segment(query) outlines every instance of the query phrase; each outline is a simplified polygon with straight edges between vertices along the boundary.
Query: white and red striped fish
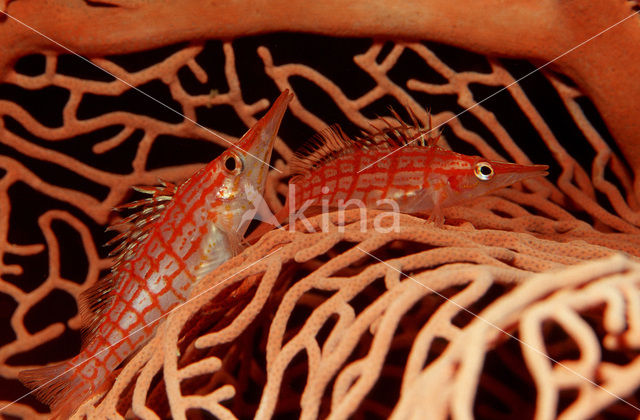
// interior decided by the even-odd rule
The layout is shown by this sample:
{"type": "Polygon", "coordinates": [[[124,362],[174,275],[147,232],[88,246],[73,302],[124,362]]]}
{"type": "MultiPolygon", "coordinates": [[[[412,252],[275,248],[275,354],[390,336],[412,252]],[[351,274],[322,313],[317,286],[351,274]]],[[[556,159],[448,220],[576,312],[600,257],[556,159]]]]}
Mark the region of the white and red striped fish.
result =
{"type": "Polygon", "coordinates": [[[151,194],[150,198],[128,204],[122,207],[140,210],[123,221],[129,228],[111,241],[121,243],[114,251],[116,256],[110,274],[84,293],[81,310],[84,326],[83,347],[81,353],[69,361],[46,367],[20,372],[19,379],[34,390],[36,396],[51,407],[54,416],[68,416],[88,397],[109,383],[112,372],[147,340],[153,335],[159,318],[188,298],[191,286],[207,273],[238,252],[248,224],[243,217],[251,205],[245,191],[263,192],[275,136],[292,95],[285,90],[266,115],[260,120],[234,145],[179,186],[166,183],[161,187],[144,187],[137,190],[151,194]]]}
{"type": "MultiPolygon", "coordinates": [[[[431,121],[428,127],[421,125],[412,113],[412,125],[405,122],[393,111],[395,121],[382,118],[384,128],[374,128],[355,138],[349,138],[338,125],[317,134],[305,147],[299,150],[291,164],[292,177],[289,183],[289,194],[285,205],[272,220],[281,223],[289,218],[290,225],[306,208],[345,209],[349,202],[368,208],[391,209],[406,213],[429,213],[432,221],[439,225],[444,223],[441,209],[463,203],[528,178],[546,175],[547,165],[525,165],[488,160],[479,156],[464,155],[436,146],[440,134],[431,135],[431,121]],[[390,200],[395,205],[390,207],[390,200]]],[[[249,242],[253,242],[271,228],[264,223],[250,235],[249,242]]]]}

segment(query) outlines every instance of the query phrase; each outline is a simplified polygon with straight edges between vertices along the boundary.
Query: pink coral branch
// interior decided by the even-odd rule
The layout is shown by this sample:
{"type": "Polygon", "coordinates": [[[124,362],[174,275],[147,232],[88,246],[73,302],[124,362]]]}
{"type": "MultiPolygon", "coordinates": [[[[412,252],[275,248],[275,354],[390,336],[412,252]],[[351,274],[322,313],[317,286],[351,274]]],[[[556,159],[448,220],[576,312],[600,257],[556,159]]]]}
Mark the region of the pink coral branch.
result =
{"type": "MultiPolygon", "coordinates": [[[[154,338],[123,367],[111,388],[92,397],[79,410],[78,417],[185,417],[189,409],[202,409],[219,417],[266,417],[295,413],[307,416],[392,415],[403,417],[428,404],[434,415],[468,415],[477,403],[479,412],[499,414],[478,400],[480,387],[514,410],[528,408],[550,413],[562,389],[577,389],[578,397],[562,414],[589,417],[617,403],[611,395],[554,367],[538,355],[525,362],[503,345],[508,339],[476,322],[460,323],[460,309],[385,265],[402,270],[433,290],[446,293],[462,306],[491,317],[498,326],[526,334],[546,352],[579,348],[582,359],[567,364],[621,396],[631,395],[640,377],[637,358],[617,367],[593,350],[599,345],[624,355],[638,347],[639,304],[633,259],[640,256],[637,174],[640,161],[637,118],[638,20],[634,17],[555,62],[553,69],[570,76],[579,86],[571,87],[550,71],[543,72],[587,141],[579,145],[596,156],[586,163],[571,155],[570,139],[560,138],[518,83],[500,95],[510,95],[541,139],[540,146],[550,153],[557,166],[559,181],[533,180],[445,212],[449,225],[438,230],[416,218],[402,215],[399,233],[359,232],[357,211],[349,214],[346,233],[334,226],[329,232],[274,232],[208,277],[194,293],[228,280],[169,317],[154,338]],[[511,372],[526,383],[540,365],[531,387],[550,389],[533,408],[497,376],[483,370],[481,362],[492,351],[501,352],[511,372]],[[585,92],[594,101],[623,155],[616,155],[578,104],[585,92]],[[541,324],[548,321],[580,332],[560,343],[546,343],[541,324]],[[400,384],[397,406],[368,396],[393,383],[400,384]],[[598,306],[607,308],[597,329],[586,325],[582,318],[598,306]],[[581,277],[580,263],[617,254],[633,256],[594,262],[591,278],[581,277]],[[439,401],[426,400],[418,391],[426,377],[439,401]],[[391,364],[386,355],[404,351],[408,364],[391,364]],[[260,394],[260,402],[244,400],[253,385],[260,394]],[[356,247],[375,253],[384,263],[368,259],[356,247]],[[487,304],[482,297],[493,292],[500,296],[487,304]],[[259,261],[275,249],[274,259],[259,261]],[[253,262],[250,270],[230,276],[253,262]],[[443,339],[449,346],[436,348],[443,339]]],[[[260,45],[254,53],[268,81],[283,90],[300,76],[323,92],[356,127],[367,128],[372,121],[368,108],[391,96],[425,120],[428,113],[413,94],[450,95],[496,138],[499,148],[457,119],[447,122],[442,144],[456,137],[486,156],[528,163],[527,145],[500,124],[500,119],[474,97],[470,84],[505,87],[516,80],[496,57],[527,58],[542,65],[631,13],[624,1],[583,2],[470,2],[416,1],[390,7],[388,2],[306,3],[257,2],[250,13],[241,3],[163,2],[32,2],[16,0],[0,6],[135,86],[159,79],[187,117],[195,119],[197,107],[231,106],[244,125],[251,126],[270,100],[249,94],[240,73],[239,47],[229,38],[264,32],[298,30],[331,35],[376,36],[378,40],[352,57],[356,70],[374,82],[366,92],[351,97],[340,81],[305,63],[282,59],[277,48],[260,45]],[[229,91],[193,94],[184,87],[177,72],[185,70],[206,87],[211,82],[200,57],[208,47],[199,40],[222,37],[223,74],[229,91]],[[489,55],[490,73],[455,70],[429,46],[412,40],[433,40],[489,55]],[[131,72],[105,56],[182,42],[189,42],[159,62],[131,72]],[[447,80],[439,85],[412,78],[403,87],[391,75],[405,54],[412,54],[447,80]],[[49,19],[54,9],[60,19],[49,19]]],[[[220,128],[210,133],[185,120],[175,124],[119,110],[83,120],[76,117],[84,94],[119,96],[131,89],[117,80],[102,82],[58,73],[59,54],[67,52],[9,19],[0,22],[0,41],[6,47],[0,59],[2,81],[32,91],[54,86],[69,92],[60,127],[48,127],[16,103],[0,99],[0,114],[16,121],[46,145],[1,129],[0,143],[22,154],[70,170],[109,189],[105,200],[64,187],[10,156],[0,156],[0,291],[18,304],[7,324],[17,339],[0,346],[0,374],[10,381],[21,367],[5,362],[51,341],[67,329],[79,329],[78,316],[29,334],[24,317],[51,291],[58,288],[77,298],[110,262],[99,257],[88,227],[67,211],[47,211],[35,222],[43,243],[17,244],[9,239],[21,226],[9,225],[21,199],[10,192],[20,182],[42,195],[63,201],[99,224],[107,224],[111,207],[123,201],[131,185],[185,178],[201,165],[191,164],[147,170],[151,151],[160,136],[199,138],[222,146],[235,139],[220,128]],[[116,174],[54,149],[65,140],[115,124],[125,129],[92,147],[95,155],[117,150],[135,130],[144,132],[131,161],[132,173],[116,174]],[[89,260],[89,274],[78,284],[60,275],[62,238],[57,238],[50,223],[61,220],[79,233],[89,260]],[[49,277],[29,293],[4,278],[23,274],[23,265],[4,263],[7,255],[30,257],[47,250],[49,277]],[[19,73],[13,64],[30,52],[45,55],[44,73],[33,76],[19,73]]],[[[282,173],[270,173],[265,199],[273,209],[281,208],[295,142],[278,141],[276,166],[282,173]]],[[[300,95],[291,108],[298,121],[318,131],[334,121],[324,121],[300,95]]],[[[19,402],[2,413],[28,417],[35,412],[19,402]]],[[[433,114],[436,125],[456,116],[448,109],[433,114]]],[[[221,121],[206,121],[219,128],[221,121]]]]}
{"type": "MultiPolygon", "coordinates": [[[[269,334],[266,350],[266,383],[256,418],[269,418],[275,415],[277,402],[287,397],[283,382],[297,353],[306,352],[308,376],[300,401],[303,416],[316,417],[327,392],[331,393],[330,408],[333,415],[343,417],[353,414],[375,384],[382,380],[383,364],[401,323],[406,334],[415,329],[406,338],[411,351],[403,380],[402,397],[394,412],[407,414],[426,407],[433,416],[470,411],[483,353],[499,342],[500,331],[476,318],[466,327],[454,325],[453,320],[463,308],[469,308],[494,285],[517,286],[513,294],[496,301],[481,313],[484,319],[503,329],[521,320],[523,331],[536,331],[543,325],[526,309],[546,304],[552,309],[555,299],[575,312],[597,304],[595,300],[605,297],[600,286],[616,280],[619,273],[634,272],[620,277],[620,285],[638,281],[637,264],[622,256],[610,257],[606,266],[599,263],[569,267],[590,258],[614,255],[611,251],[592,245],[582,247],[537,239],[525,234],[463,228],[436,229],[422,220],[404,216],[402,230],[392,235],[360,231],[359,211],[347,213],[347,229],[341,234],[335,227],[326,232],[306,233],[272,232],[242,255],[226,263],[200,283],[194,293],[197,297],[171,316],[153,341],[124,368],[115,385],[101,404],[86,403],[80,412],[90,416],[100,416],[113,411],[119,395],[142,369],[133,401],[137,416],[148,410],[142,399],[146,398],[150,377],[162,367],[173,418],[182,418],[188,409],[196,406],[213,414],[222,415],[218,403],[231,395],[225,386],[202,389],[201,393],[213,396],[207,404],[187,394],[180,385],[185,379],[227,369],[221,361],[228,357],[215,352],[184,365],[175,350],[186,322],[219,296],[225,287],[234,287],[244,278],[262,275],[248,303],[221,328],[202,333],[194,344],[201,350],[214,349],[237,340],[250,324],[268,322],[269,334]],[[364,266],[350,277],[342,275],[345,269],[356,266],[365,254],[360,249],[380,255],[394,245],[394,240],[428,244],[433,248],[414,252],[402,246],[403,256],[364,266]],[[356,244],[296,282],[288,277],[296,271],[281,271],[289,264],[304,264],[344,241],[356,244]],[[430,315],[426,324],[412,324],[411,309],[419,302],[428,306],[429,296],[456,286],[463,288],[430,315]],[[361,312],[354,311],[354,300],[380,278],[384,279],[384,288],[376,300],[361,312]],[[435,337],[442,337],[451,342],[446,352],[426,367],[424,362],[435,337]],[[294,309],[300,305],[311,305],[314,310],[302,326],[294,331],[288,331],[294,309]],[[258,317],[274,296],[278,283],[285,281],[285,289],[272,320],[258,317]],[[347,361],[369,333],[374,336],[363,357],[347,361]],[[320,329],[332,318],[338,316],[322,346],[317,342],[320,329]],[[581,289],[590,300],[573,299],[563,290],[581,289]],[[437,385],[442,392],[425,393],[425,383],[437,385]],[[313,298],[314,290],[332,292],[327,296],[313,298]],[[424,402],[426,395],[433,395],[438,401],[424,402]],[[400,275],[399,271],[412,274],[412,280],[400,275]],[[535,277],[531,271],[550,271],[535,277]],[[547,302],[542,298],[558,290],[547,302]],[[587,288],[590,279],[600,279],[587,288]],[[460,370],[450,367],[460,362],[460,370]],[[332,391],[327,386],[334,379],[332,391]]],[[[626,319],[625,309],[609,300],[608,331],[613,335],[633,334],[618,321],[626,319]]],[[[581,377],[563,373],[557,368],[548,376],[563,375],[574,385],[584,387],[581,377]]],[[[607,382],[607,388],[626,396],[634,385],[616,386],[607,382]]],[[[590,356],[580,362],[600,367],[600,359],[590,356]]],[[[579,373],[594,377],[578,366],[562,360],[579,373]]],[[[578,339],[577,345],[587,353],[591,344],[578,339]]],[[[310,221],[317,228],[321,221],[320,215],[310,221]]],[[[536,361],[527,359],[529,369],[536,369],[536,361]]],[[[569,317],[573,329],[577,321],[569,317]]],[[[534,339],[525,342],[535,347],[534,339]]],[[[595,334],[585,330],[586,336],[595,334]]]]}
{"type": "MultiPolygon", "coordinates": [[[[83,5],[51,0],[45,5],[19,1],[11,3],[9,12],[79,54],[91,57],[147,49],[178,42],[210,38],[227,38],[276,31],[298,31],[341,36],[368,36],[434,40],[489,55],[524,58],[544,62],[552,60],[631,15],[630,3],[614,0],[593,3],[582,0],[533,2],[523,1],[507,5],[499,1],[478,3],[471,0],[453,5],[444,0],[403,2],[402,6],[391,7],[383,1],[320,2],[312,5],[276,1],[252,3],[249,9],[242,3],[225,3],[205,4],[191,0],[177,3],[167,2],[157,5],[144,2],[124,5],[116,3],[113,8],[95,7],[89,1],[83,5]],[[48,13],[40,13],[45,7],[55,8],[58,19],[49,19],[48,13]],[[171,22],[170,31],[164,22],[171,22]]],[[[597,106],[618,144],[633,168],[640,168],[640,127],[635,116],[635,102],[628,99],[640,97],[640,86],[634,82],[640,60],[640,21],[633,17],[581,47],[580,54],[567,54],[553,64],[561,71],[572,77],[597,106]]],[[[5,72],[25,53],[62,50],[46,39],[10,19],[1,24],[0,41],[6,47],[0,65],[0,71],[5,72]]]]}

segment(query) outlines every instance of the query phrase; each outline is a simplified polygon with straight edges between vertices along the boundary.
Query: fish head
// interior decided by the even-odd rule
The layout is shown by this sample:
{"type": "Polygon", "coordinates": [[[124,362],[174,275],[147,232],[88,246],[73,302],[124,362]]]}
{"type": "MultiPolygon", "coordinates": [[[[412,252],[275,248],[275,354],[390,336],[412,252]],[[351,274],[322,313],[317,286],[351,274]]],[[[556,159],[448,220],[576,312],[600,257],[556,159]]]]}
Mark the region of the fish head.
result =
{"type": "Polygon", "coordinates": [[[248,223],[243,216],[254,209],[256,200],[260,200],[264,192],[272,151],[277,133],[287,107],[294,95],[285,90],[277,99],[267,113],[249,129],[242,138],[207,166],[206,171],[212,175],[211,180],[214,185],[207,197],[210,216],[215,224],[225,230],[234,231],[242,235],[246,230],[248,223]]]}
{"type": "Polygon", "coordinates": [[[451,190],[451,205],[468,201],[474,198],[479,197],[529,178],[540,176],[547,176],[548,165],[527,165],[488,160],[484,158],[476,156],[465,157],[466,164],[464,170],[458,172],[449,178],[449,186],[451,190]]]}

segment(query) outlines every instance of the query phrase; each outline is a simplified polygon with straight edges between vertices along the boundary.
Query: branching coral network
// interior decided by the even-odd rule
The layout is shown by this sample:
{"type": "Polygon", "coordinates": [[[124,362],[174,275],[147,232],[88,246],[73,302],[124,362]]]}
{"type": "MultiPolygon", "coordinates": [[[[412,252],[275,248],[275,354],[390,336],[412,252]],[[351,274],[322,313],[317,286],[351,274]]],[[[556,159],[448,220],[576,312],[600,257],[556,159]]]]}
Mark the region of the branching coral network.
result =
{"type": "MultiPolygon", "coordinates": [[[[523,80],[535,67],[517,57],[544,64],[633,13],[631,1],[541,3],[538,9],[505,9],[496,20],[489,4],[455,8],[438,2],[414,2],[399,10],[381,2],[350,2],[348,10],[326,2],[299,16],[294,5],[269,2],[269,12],[238,19],[239,10],[222,4],[203,8],[192,1],[149,8],[148,2],[88,2],[81,6],[60,3],[64,18],[53,20],[33,10],[34,3],[17,0],[5,2],[3,9],[113,74],[106,75],[8,17],[0,23],[0,41],[7,46],[0,60],[0,306],[0,409],[26,392],[15,378],[22,368],[71,356],[75,350],[60,341],[77,339],[81,321],[74,311],[58,315],[50,296],[72,303],[109,268],[102,230],[115,216],[110,209],[127,199],[132,185],[181,180],[201,165],[203,150],[215,154],[255,122],[280,90],[291,89],[296,95],[275,148],[278,155],[264,197],[275,212],[281,207],[292,150],[311,133],[338,121],[364,130],[390,105],[409,108],[422,120],[429,106],[434,126],[443,124],[442,145],[508,161],[550,164],[552,174],[445,211],[447,226],[438,229],[419,217],[401,215],[400,231],[376,232],[371,223],[377,212],[349,211],[344,225],[320,215],[292,230],[274,231],[208,276],[193,292],[194,299],[163,319],[156,336],[118,372],[112,387],[79,407],[77,418],[197,418],[206,412],[221,418],[296,416],[302,417],[513,418],[514,413],[545,418],[586,418],[599,415],[638,416],[640,281],[640,219],[636,168],[640,162],[635,74],[640,66],[637,49],[640,21],[635,16],[523,80]],[[137,102],[135,92],[120,79],[157,97],[188,120],[150,102],[137,102]],[[252,36],[280,30],[343,36],[376,36],[376,40],[338,39],[299,33],[252,36]],[[70,24],[81,21],[97,24],[68,30],[70,24]],[[550,103],[541,103],[537,91],[543,91],[550,103]]],[[[4,409],[3,414],[27,418],[46,418],[45,408],[28,397],[4,409]]]]}

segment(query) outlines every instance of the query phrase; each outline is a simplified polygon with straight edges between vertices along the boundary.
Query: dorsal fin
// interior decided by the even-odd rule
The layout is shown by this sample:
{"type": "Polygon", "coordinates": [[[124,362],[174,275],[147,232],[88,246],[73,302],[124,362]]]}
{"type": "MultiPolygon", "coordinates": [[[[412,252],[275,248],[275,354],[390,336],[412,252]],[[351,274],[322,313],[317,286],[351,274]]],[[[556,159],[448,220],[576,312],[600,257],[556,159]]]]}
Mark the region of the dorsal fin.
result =
{"type": "Polygon", "coordinates": [[[430,147],[435,145],[440,137],[440,133],[431,133],[431,114],[428,118],[428,126],[424,126],[412,111],[408,110],[411,120],[411,124],[406,123],[394,109],[389,109],[394,120],[390,120],[384,117],[377,118],[385,124],[381,129],[372,124],[370,129],[362,132],[360,136],[350,138],[339,125],[333,125],[324,130],[317,133],[295,153],[290,165],[292,176],[305,175],[335,159],[358,150],[375,149],[395,149],[409,144],[416,147],[430,147]]]}
{"type": "Polygon", "coordinates": [[[108,254],[114,258],[110,273],[81,294],[79,306],[83,327],[82,334],[82,344],[83,348],[90,343],[96,331],[100,325],[105,312],[109,310],[113,299],[113,291],[117,286],[120,278],[117,269],[122,262],[132,255],[136,245],[142,242],[147,236],[154,221],[160,217],[177,191],[176,185],[162,181],[162,186],[133,187],[136,191],[150,195],[150,197],[118,206],[115,210],[135,209],[136,211],[119,222],[108,227],[106,231],[117,230],[122,232],[107,242],[104,246],[119,244],[108,254]]]}

